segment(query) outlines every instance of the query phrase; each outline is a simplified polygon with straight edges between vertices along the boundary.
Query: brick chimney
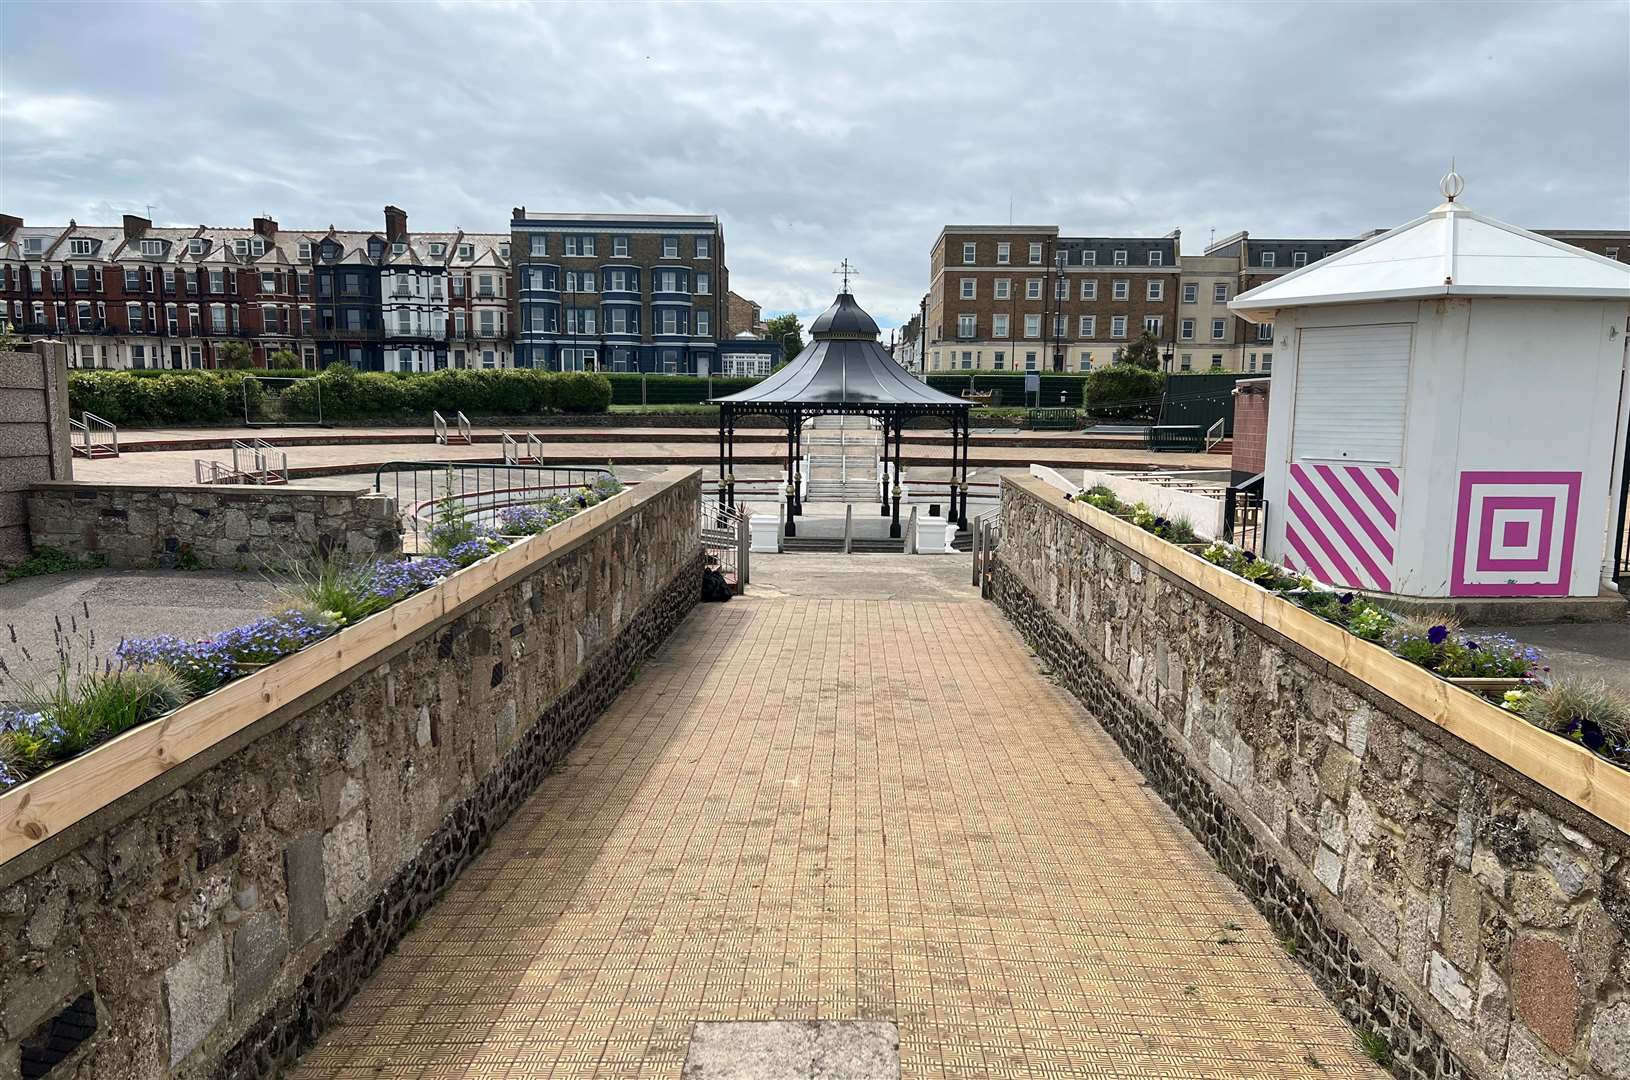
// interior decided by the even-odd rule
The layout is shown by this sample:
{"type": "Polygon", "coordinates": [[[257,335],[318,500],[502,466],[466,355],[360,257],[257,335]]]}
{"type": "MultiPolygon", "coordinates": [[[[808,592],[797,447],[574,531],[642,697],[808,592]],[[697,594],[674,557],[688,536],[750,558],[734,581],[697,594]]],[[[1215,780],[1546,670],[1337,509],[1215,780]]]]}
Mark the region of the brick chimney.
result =
{"type": "Polygon", "coordinates": [[[148,219],[134,214],[124,214],[123,219],[123,231],[126,238],[131,240],[140,239],[152,226],[152,222],[148,219]]]}
{"type": "Polygon", "coordinates": [[[258,235],[270,240],[275,239],[278,229],[278,224],[276,220],[269,217],[262,216],[253,218],[253,231],[258,235]]]}
{"type": "Polygon", "coordinates": [[[386,238],[391,242],[404,242],[407,236],[407,215],[405,211],[398,207],[388,204],[384,209],[386,238]]]}
{"type": "Polygon", "coordinates": [[[9,237],[24,225],[23,219],[13,215],[0,213],[0,237],[9,237]]]}

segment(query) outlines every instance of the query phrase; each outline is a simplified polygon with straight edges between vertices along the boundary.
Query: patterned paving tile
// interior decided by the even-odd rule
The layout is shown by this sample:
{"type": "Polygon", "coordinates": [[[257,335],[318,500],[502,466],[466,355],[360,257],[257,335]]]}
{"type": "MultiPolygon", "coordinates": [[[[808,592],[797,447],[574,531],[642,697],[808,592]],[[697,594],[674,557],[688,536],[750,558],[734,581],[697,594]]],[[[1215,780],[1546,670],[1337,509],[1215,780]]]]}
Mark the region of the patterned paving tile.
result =
{"type": "Polygon", "coordinates": [[[298,1076],[679,1077],[696,1021],[871,1020],[897,1023],[904,1078],[1005,1076],[1215,1078],[1378,1077],[1345,1024],[1251,908],[1075,702],[1041,675],[1028,651],[989,605],[750,597],[698,610],[349,1006],[344,1021],[301,1061],[298,1076]]]}

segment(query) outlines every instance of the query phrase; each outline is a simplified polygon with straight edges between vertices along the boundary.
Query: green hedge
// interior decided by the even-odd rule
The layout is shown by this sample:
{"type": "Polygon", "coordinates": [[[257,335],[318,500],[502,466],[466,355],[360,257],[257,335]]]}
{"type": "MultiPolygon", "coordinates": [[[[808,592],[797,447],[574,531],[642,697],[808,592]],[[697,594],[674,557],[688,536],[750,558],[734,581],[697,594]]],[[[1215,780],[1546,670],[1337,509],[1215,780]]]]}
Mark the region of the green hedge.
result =
{"type": "MultiPolygon", "coordinates": [[[[433,409],[449,417],[460,411],[470,416],[518,416],[554,413],[606,413],[611,400],[611,387],[605,376],[579,372],[556,373],[528,370],[483,371],[453,370],[408,375],[356,371],[337,363],[319,376],[289,384],[279,395],[278,412],[287,417],[315,418],[319,393],[324,421],[376,418],[427,418],[433,409]]],[[[72,372],[69,377],[70,410],[76,415],[85,409],[118,425],[215,423],[242,417],[241,376],[234,380],[215,373],[72,372]]],[[[258,413],[260,402],[252,401],[251,413],[258,413]]],[[[250,393],[265,392],[254,383],[250,393]]]]}
{"type": "Polygon", "coordinates": [[[1143,414],[1155,415],[1166,377],[1161,373],[1126,364],[1114,364],[1091,371],[1085,377],[1085,402],[1099,416],[1131,416],[1143,414]]]}
{"type": "Polygon", "coordinates": [[[612,373],[604,376],[609,380],[612,392],[612,403],[620,405],[697,404],[706,402],[710,396],[719,396],[737,392],[753,385],[760,380],[756,378],[715,376],[711,380],[705,377],[678,375],[626,373],[612,373]]]}

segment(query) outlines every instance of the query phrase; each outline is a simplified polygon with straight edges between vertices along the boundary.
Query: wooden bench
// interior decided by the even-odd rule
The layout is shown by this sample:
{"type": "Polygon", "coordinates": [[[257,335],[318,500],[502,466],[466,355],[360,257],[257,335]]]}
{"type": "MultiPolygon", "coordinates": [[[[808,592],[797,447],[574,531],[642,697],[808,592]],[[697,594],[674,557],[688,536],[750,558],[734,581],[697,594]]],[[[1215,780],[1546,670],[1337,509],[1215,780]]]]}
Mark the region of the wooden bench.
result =
{"type": "Polygon", "coordinates": [[[1080,426],[1080,419],[1077,410],[1070,408],[1033,408],[1027,411],[1027,424],[1031,430],[1073,430],[1080,426]]]}

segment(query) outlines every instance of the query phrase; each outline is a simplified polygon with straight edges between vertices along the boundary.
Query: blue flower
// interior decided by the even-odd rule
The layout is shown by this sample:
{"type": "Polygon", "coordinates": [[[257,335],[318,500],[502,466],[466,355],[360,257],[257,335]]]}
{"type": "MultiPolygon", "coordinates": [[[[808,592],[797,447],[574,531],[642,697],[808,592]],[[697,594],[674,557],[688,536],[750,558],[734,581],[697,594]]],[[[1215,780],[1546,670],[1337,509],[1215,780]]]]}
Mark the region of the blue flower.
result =
{"type": "Polygon", "coordinates": [[[1338,602],[1343,606],[1350,605],[1354,599],[1354,594],[1350,592],[1341,594],[1338,598],[1338,602]]]}
{"type": "Polygon", "coordinates": [[[1427,639],[1430,644],[1435,645],[1441,645],[1449,638],[1449,632],[1446,626],[1440,625],[1435,625],[1427,630],[1427,639]]]}
{"type": "Polygon", "coordinates": [[[1586,719],[1580,723],[1579,740],[1582,744],[1593,751],[1598,751],[1606,744],[1606,738],[1600,727],[1595,721],[1586,719]]]}

